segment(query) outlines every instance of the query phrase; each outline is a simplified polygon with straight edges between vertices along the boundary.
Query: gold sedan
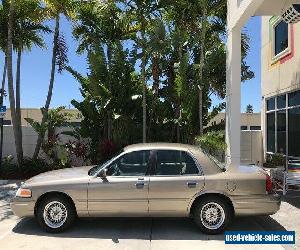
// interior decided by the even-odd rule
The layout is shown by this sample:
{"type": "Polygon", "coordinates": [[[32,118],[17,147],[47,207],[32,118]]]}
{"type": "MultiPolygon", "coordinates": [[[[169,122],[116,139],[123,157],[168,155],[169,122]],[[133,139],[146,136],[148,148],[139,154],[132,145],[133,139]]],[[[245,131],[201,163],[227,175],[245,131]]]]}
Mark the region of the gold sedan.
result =
{"type": "Polygon", "coordinates": [[[203,232],[210,234],[216,234],[224,231],[235,216],[252,215],[267,215],[276,213],[280,207],[280,197],[272,192],[272,184],[270,178],[261,168],[253,166],[244,166],[234,171],[227,171],[212,157],[204,153],[197,147],[189,145],[162,143],[152,143],[150,144],[139,144],[126,147],[115,157],[103,164],[98,166],[65,169],[43,173],[28,180],[19,189],[11,205],[15,214],[20,217],[36,217],[42,228],[49,232],[60,232],[68,228],[77,217],[192,217],[203,232]]]}

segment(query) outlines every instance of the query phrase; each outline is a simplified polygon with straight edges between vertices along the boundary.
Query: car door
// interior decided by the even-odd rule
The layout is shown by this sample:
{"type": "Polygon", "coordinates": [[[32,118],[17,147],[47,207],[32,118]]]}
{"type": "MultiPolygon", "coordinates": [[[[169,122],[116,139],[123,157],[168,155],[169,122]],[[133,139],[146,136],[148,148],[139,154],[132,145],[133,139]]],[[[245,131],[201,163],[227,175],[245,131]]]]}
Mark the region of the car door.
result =
{"type": "Polygon", "coordinates": [[[156,167],[154,173],[150,174],[149,195],[149,214],[152,216],[186,216],[188,211],[188,206],[193,197],[204,188],[204,177],[198,164],[189,152],[176,150],[158,150],[156,153],[156,167]]]}
{"type": "Polygon", "coordinates": [[[88,188],[88,208],[90,216],[148,216],[148,206],[149,176],[147,176],[148,163],[150,154],[148,150],[144,151],[135,151],[121,154],[120,156],[106,167],[107,171],[107,177],[105,178],[96,177],[91,179],[88,188]]]}

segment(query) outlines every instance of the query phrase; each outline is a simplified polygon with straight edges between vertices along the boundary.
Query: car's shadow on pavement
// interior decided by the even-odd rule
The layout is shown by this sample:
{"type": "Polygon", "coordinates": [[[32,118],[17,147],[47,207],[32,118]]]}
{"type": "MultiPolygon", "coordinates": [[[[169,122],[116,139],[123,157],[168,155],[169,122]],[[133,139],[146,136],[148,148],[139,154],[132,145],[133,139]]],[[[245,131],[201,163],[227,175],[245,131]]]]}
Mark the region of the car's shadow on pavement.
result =
{"type": "MultiPolygon", "coordinates": [[[[206,235],[201,233],[191,219],[181,218],[180,219],[150,218],[133,218],[119,219],[115,218],[79,219],[71,229],[65,232],[57,234],[50,234],[43,231],[38,225],[35,219],[30,219],[26,218],[19,221],[12,231],[17,234],[54,237],[77,238],[87,238],[110,239],[117,244],[119,239],[130,239],[153,240],[217,240],[224,241],[224,235],[206,235]]],[[[269,216],[262,216],[260,217],[248,217],[236,218],[228,230],[237,231],[260,231],[271,230],[276,231],[278,230],[283,231],[287,230],[283,226],[269,216]]]]}

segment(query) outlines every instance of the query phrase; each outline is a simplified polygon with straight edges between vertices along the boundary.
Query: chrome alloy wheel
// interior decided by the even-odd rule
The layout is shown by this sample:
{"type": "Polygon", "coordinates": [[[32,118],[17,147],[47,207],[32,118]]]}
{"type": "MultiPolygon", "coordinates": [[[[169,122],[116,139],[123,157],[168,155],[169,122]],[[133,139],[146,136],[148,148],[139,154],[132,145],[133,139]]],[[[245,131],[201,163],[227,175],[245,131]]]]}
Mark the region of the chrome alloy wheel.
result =
{"type": "Polygon", "coordinates": [[[68,215],[66,206],[62,203],[58,201],[52,201],[46,205],[44,209],[43,216],[45,222],[48,227],[55,229],[60,227],[64,224],[66,220],[68,215]]]}
{"type": "Polygon", "coordinates": [[[223,207],[217,203],[213,202],[209,202],[202,207],[200,214],[201,221],[204,227],[211,230],[215,230],[221,227],[225,220],[225,213],[223,207]]]}

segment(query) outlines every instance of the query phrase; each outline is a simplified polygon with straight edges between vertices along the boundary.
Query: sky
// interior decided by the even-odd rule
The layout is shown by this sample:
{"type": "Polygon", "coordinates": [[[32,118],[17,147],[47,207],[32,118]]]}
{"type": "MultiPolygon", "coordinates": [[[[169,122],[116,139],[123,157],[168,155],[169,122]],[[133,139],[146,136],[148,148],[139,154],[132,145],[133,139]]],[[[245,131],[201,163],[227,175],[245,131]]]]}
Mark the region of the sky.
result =
{"type": "MultiPolygon", "coordinates": [[[[53,34],[45,35],[46,49],[33,48],[30,52],[23,53],[21,68],[21,106],[24,108],[39,108],[44,106],[48,88],[50,74],[52,50],[52,44],[53,34]]],[[[241,105],[241,111],[245,111],[247,105],[250,104],[254,107],[254,112],[259,112],[261,104],[261,90],[260,86],[261,78],[260,52],[261,46],[261,17],[252,17],[245,26],[245,32],[250,36],[250,50],[246,59],[247,64],[251,66],[251,70],[255,72],[255,78],[242,84],[241,105]]],[[[79,84],[67,71],[60,74],[56,74],[54,89],[51,105],[51,107],[65,106],[68,108],[72,108],[70,103],[72,99],[81,100],[82,98],[79,89],[79,84]]],[[[61,25],[61,31],[64,35],[69,48],[68,54],[69,58],[69,65],[76,70],[83,74],[87,73],[87,66],[85,56],[76,54],[77,43],[72,36],[71,25],[64,19],[61,25]]],[[[0,70],[3,69],[4,54],[0,54],[0,70]]],[[[221,101],[214,96],[213,101],[214,106],[221,101]]],[[[3,104],[9,106],[8,97],[3,104]]],[[[50,21],[49,25],[52,29],[54,24],[50,21]]],[[[17,58],[14,55],[14,60],[17,58]]]]}

